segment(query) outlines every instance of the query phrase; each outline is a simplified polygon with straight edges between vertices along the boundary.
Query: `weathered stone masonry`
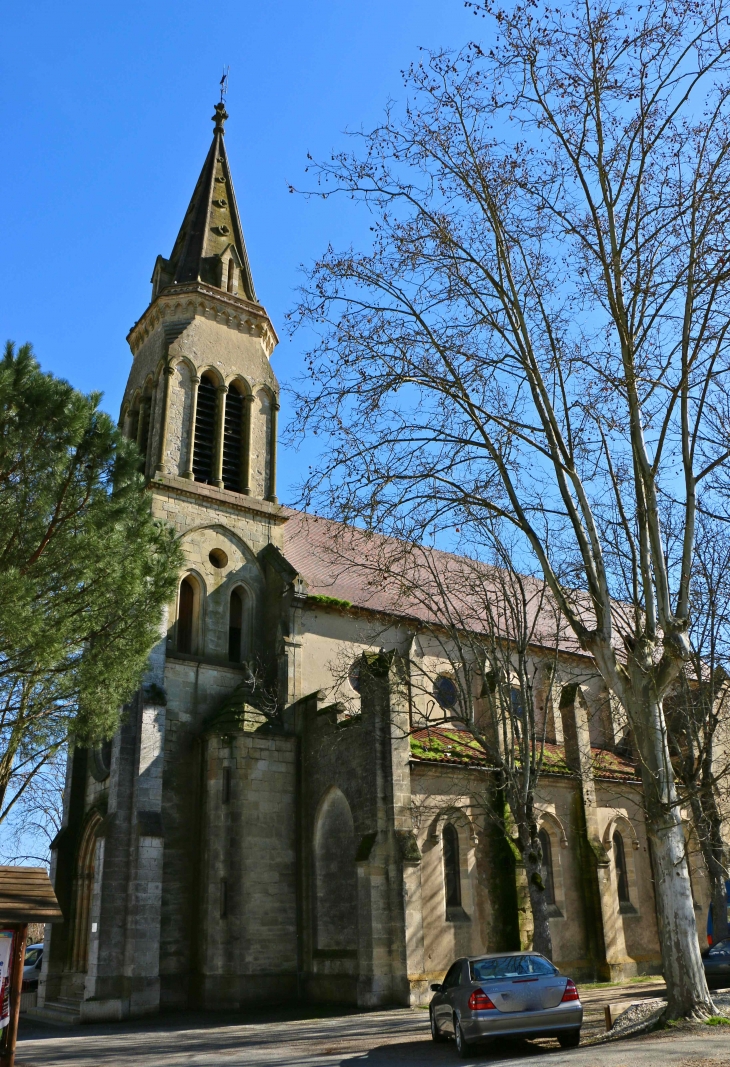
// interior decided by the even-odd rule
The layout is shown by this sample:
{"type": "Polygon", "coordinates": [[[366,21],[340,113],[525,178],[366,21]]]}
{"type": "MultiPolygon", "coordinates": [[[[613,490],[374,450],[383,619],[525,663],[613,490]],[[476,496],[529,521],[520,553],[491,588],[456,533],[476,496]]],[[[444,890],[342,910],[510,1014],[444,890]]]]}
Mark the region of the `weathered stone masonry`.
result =
{"type": "MultiPolygon", "coordinates": [[[[38,1004],[47,1017],[69,1020],[117,1019],[181,1007],[229,1008],[296,997],[371,1005],[423,1002],[456,955],[528,946],[532,934],[520,859],[485,817],[480,798],[489,786],[484,771],[414,745],[410,733],[426,712],[414,695],[414,672],[449,670],[418,643],[418,620],[401,617],[346,569],[328,570],[326,549],[335,526],[281,509],[276,494],[277,381],[270,363],[277,335],[255,292],[224,146],[224,111],[218,106],[214,139],[172,253],[154,266],[152,303],[128,335],[133,359],[119,423],[139,444],[155,515],[174,526],[187,559],[177,597],[169,606],[144,684],[124,712],[111,746],[74,751],[69,762],[62,828],[54,844],[53,877],[66,922],[49,930],[38,1004]],[[458,845],[458,903],[445,901],[445,828],[458,845]]],[[[560,769],[543,776],[538,801],[541,828],[549,836],[554,897],[550,920],[556,961],[576,976],[614,978],[659,968],[650,858],[638,777],[622,746],[626,722],[606,699],[591,661],[572,652],[560,656],[560,699],[544,711],[560,769]],[[615,833],[624,844],[623,899],[619,901],[615,833]]],[[[707,902],[703,877],[694,871],[699,923],[707,902]]]]}

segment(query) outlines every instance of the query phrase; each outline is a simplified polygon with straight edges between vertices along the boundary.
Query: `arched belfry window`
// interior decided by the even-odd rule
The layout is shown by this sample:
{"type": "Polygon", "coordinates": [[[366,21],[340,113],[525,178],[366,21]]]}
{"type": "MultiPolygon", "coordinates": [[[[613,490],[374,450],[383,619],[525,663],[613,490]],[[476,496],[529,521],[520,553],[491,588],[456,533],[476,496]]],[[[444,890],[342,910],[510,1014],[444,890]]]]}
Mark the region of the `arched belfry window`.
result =
{"type": "Polygon", "coordinates": [[[239,588],[233,590],[230,597],[229,620],[229,644],[228,657],[230,663],[241,663],[244,657],[243,647],[244,592],[239,588]]]}
{"type": "Polygon", "coordinates": [[[184,578],[180,585],[178,610],[176,643],[178,652],[192,654],[194,650],[194,637],[196,589],[192,578],[188,576],[184,578]]]}
{"type": "Polygon", "coordinates": [[[137,443],[141,454],[141,469],[144,470],[149,441],[150,432],[152,401],[151,396],[143,396],[141,403],[138,427],[137,443]]]}
{"type": "Polygon", "coordinates": [[[446,908],[459,907],[461,903],[461,885],[459,851],[458,832],[453,824],[448,823],[443,827],[442,836],[446,908]]]}
{"type": "Polygon", "coordinates": [[[203,375],[198,386],[193,458],[193,472],[195,481],[206,483],[213,482],[213,464],[216,412],[217,392],[216,385],[209,376],[203,375]]]}
{"type": "Polygon", "coordinates": [[[555,905],[555,894],[552,853],[552,849],[549,834],[545,829],[541,829],[538,834],[542,853],[542,860],[541,875],[545,891],[545,901],[548,906],[555,905]]]}
{"type": "Polygon", "coordinates": [[[619,904],[630,904],[629,883],[626,857],[623,839],[620,833],[616,831],[613,836],[613,849],[614,853],[617,883],[617,892],[619,904]]]}
{"type": "Polygon", "coordinates": [[[226,396],[223,448],[223,461],[222,476],[225,490],[241,492],[241,477],[243,438],[244,398],[236,386],[232,383],[226,396]]]}

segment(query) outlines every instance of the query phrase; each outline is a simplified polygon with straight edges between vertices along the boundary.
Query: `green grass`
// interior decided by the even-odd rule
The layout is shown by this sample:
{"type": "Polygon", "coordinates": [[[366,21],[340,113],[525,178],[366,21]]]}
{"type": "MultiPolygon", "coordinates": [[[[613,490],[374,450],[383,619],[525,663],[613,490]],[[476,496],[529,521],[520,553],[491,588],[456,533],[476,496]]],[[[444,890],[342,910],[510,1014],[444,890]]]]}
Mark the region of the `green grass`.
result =
{"type": "Polygon", "coordinates": [[[723,1016],[713,1016],[705,1020],[705,1024],[709,1026],[730,1026],[730,1018],[723,1016]]]}

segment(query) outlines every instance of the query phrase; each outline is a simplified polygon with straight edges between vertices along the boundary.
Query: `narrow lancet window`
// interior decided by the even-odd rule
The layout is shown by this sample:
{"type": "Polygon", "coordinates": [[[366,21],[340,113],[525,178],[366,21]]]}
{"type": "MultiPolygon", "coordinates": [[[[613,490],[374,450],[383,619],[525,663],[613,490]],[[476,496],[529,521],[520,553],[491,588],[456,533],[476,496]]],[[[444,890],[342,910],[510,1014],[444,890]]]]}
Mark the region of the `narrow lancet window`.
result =
{"type": "Polygon", "coordinates": [[[206,376],[202,376],[198,387],[193,460],[193,470],[195,482],[210,483],[213,478],[213,463],[217,392],[215,384],[206,376]]]}
{"type": "Polygon", "coordinates": [[[235,269],[234,259],[230,258],[228,264],[227,291],[230,293],[232,293],[234,289],[235,269]]]}
{"type": "Polygon", "coordinates": [[[228,656],[229,662],[238,663],[242,661],[243,606],[243,599],[241,591],[237,589],[231,593],[229,621],[229,645],[228,656]]]}
{"type": "Polygon", "coordinates": [[[617,887],[618,899],[620,904],[630,904],[630,899],[626,858],[623,839],[618,831],[613,834],[613,844],[617,881],[617,887]]]}
{"type": "Polygon", "coordinates": [[[223,465],[222,476],[225,489],[236,492],[241,492],[241,473],[243,434],[244,400],[240,392],[232,385],[229,389],[226,398],[223,449],[223,465]]]}
{"type": "Polygon", "coordinates": [[[177,651],[182,653],[191,654],[193,650],[193,634],[195,599],[195,590],[191,579],[187,576],[180,585],[177,627],[177,651]]]}
{"type": "Polygon", "coordinates": [[[542,852],[542,862],[541,875],[545,891],[545,900],[548,905],[555,905],[555,898],[553,868],[550,837],[545,829],[541,829],[538,835],[542,852]]]}
{"type": "Polygon", "coordinates": [[[444,826],[442,835],[446,904],[447,908],[461,906],[461,887],[458,834],[456,829],[450,822],[444,826]]]}

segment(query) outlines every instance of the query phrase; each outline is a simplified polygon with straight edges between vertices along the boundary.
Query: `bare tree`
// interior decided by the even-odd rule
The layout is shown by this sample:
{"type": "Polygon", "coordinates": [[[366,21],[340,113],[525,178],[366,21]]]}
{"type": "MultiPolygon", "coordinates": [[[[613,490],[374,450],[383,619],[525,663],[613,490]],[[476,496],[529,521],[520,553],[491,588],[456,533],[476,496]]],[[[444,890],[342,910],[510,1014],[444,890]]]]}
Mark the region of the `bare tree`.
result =
{"type": "Polygon", "coordinates": [[[663,699],[687,663],[697,498],[718,492],[726,476],[730,203],[728,21],[724,3],[655,0],[630,10],[611,0],[590,0],[576,9],[532,3],[487,12],[491,47],[472,45],[459,54],[433,54],[408,72],[409,105],[361,137],[361,150],[338,155],[317,168],[323,196],[339,190],[369,211],[373,246],[363,253],[327,251],[304,287],[299,316],[320,331],[298,406],[298,430],[322,433],[328,445],[302,496],[339,517],[388,531],[404,512],[419,520],[424,531],[475,530],[495,516],[513,524],[540,568],[561,613],[628,715],[639,754],[653,857],[661,947],[670,1016],[712,1012],[699,951],[679,803],[663,711],[663,699]],[[681,515],[681,550],[676,564],[666,556],[660,504],[668,497],[681,515]]]}
{"type": "Polygon", "coordinates": [[[681,798],[689,809],[709,882],[713,916],[713,937],[720,940],[728,935],[726,881],[730,875],[728,867],[728,848],[723,837],[723,822],[730,810],[730,531],[725,524],[700,514],[693,570],[692,606],[690,633],[692,652],[690,660],[669,697],[667,720],[670,742],[679,781],[681,798]]]}
{"type": "MultiPolygon", "coordinates": [[[[564,621],[543,578],[521,573],[514,563],[511,544],[494,523],[484,534],[479,553],[470,557],[440,551],[408,538],[407,524],[400,523],[399,538],[378,537],[347,525],[329,524],[327,544],[318,546],[320,564],[332,579],[345,574],[360,585],[366,600],[370,589],[385,620],[379,626],[370,614],[361,620],[360,641],[373,647],[395,643],[409,663],[410,722],[408,728],[414,752],[423,760],[438,760],[440,772],[432,792],[419,790],[418,817],[429,821],[440,811],[444,793],[453,794],[484,822],[496,827],[523,870],[532,921],[532,946],[552,959],[545,863],[539,831],[541,778],[546,769],[577,777],[581,773],[556,746],[557,697],[562,685],[576,686],[596,675],[589,656],[583,669],[575,659],[580,647],[564,621]],[[572,652],[570,669],[559,663],[563,652],[572,652]]],[[[348,680],[360,688],[349,651],[343,651],[328,663],[343,716],[359,714],[360,704],[347,699],[348,680]]],[[[350,602],[329,600],[347,611],[350,602]]]]}
{"type": "Polygon", "coordinates": [[[33,864],[48,865],[50,861],[50,845],[61,827],[63,811],[63,796],[66,773],[67,751],[65,745],[53,750],[37,768],[32,776],[27,775],[21,770],[17,778],[11,778],[8,792],[14,802],[9,808],[9,813],[0,830],[0,853],[3,863],[13,865],[33,864]]]}
{"type": "MultiPolygon", "coordinates": [[[[421,641],[426,634],[438,655],[430,673],[421,663],[412,663],[411,686],[421,677],[420,693],[428,702],[427,729],[458,726],[461,734],[454,737],[464,759],[480,764],[488,773],[477,790],[469,790],[479,814],[495,823],[508,842],[517,844],[525,874],[533,923],[533,948],[552,959],[547,890],[542,876],[544,859],[538,829],[539,811],[535,800],[545,761],[545,741],[561,635],[559,614],[544,582],[521,574],[514,568],[507,546],[494,535],[487,557],[490,563],[462,557],[450,560],[444,567],[444,555],[406,542],[390,556],[384,577],[396,577],[410,599],[418,602],[433,623],[419,626],[421,641]],[[450,666],[451,677],[442,674],[444,661],[450,666]]],[[[416,717],[411,725],[422,738],[424,722],[416,717]]]]}

